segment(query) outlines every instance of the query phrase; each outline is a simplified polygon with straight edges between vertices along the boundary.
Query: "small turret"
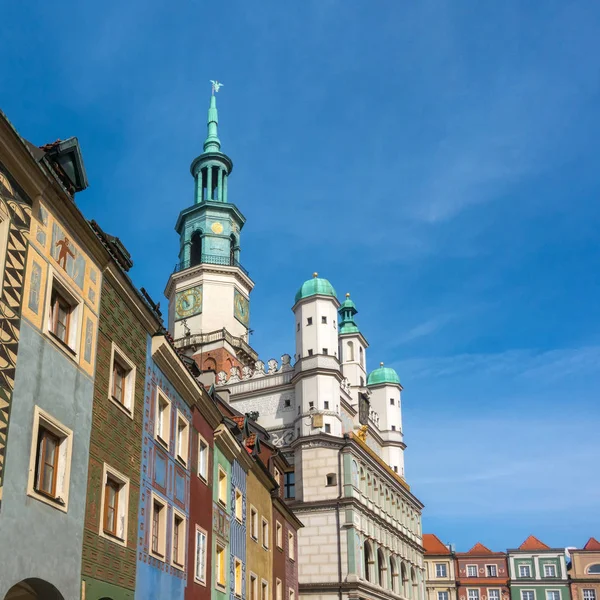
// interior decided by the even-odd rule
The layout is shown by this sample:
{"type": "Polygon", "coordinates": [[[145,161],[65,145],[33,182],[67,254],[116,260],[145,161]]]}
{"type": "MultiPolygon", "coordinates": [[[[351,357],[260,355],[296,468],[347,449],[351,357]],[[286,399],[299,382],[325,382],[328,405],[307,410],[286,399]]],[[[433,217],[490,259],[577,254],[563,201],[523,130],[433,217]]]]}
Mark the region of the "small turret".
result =
{"type": "Polygon", "coordinates": [[[366,350],[368,343],[360,331],[354,319],[355,316],[358,312],[354,303],[350,297],[350,293],[346,293],[346,298],[338,310],[339,314],[339,353],[342,370],[344,377],[348,378],[353,389],[352,395],[356,403],[358,400],[358,389],[365,387],[366,375],[366,350]]]}

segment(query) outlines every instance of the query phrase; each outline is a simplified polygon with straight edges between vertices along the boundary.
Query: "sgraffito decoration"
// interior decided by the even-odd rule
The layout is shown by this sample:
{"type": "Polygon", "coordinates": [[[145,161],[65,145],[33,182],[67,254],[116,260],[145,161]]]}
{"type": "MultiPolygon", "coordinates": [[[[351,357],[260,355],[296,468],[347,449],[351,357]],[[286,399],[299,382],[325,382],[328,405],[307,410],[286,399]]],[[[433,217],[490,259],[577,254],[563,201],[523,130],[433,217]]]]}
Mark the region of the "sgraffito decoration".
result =
{"type": "Polygon", "coordinates": [[[20,328],[21,310],[24,282],[24,274],[31,215],[31,201],[18,187],[0,162],[0,209],[5,217],[9,219],[8,237],[2,279],[2,288],[0,292],[0,509],[1,509],[5,454],[9,427],[10,411],[14,385],[20,328]]]}

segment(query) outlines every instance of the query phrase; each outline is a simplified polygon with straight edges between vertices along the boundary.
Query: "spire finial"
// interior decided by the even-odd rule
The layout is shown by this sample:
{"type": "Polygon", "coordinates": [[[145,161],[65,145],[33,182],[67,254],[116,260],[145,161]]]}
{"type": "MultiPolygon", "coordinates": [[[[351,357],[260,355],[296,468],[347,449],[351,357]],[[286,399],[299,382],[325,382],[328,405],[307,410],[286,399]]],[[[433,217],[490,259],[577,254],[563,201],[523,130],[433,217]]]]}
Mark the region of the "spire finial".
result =
{"type": "Polygon", "coordinates": [[[384,362],[380,362],[380,367],[383,367],[384,366],[384,362]]]}
{"type": "Polygon", "coordinates": [[[211,93],[210,104],[208,112],[208,132],[207,137],[204,143],[204,152],[220,152],[220,141],[218,137],[218,115],[215,95],[223,85],[223,84],[216,80],[211,80],[211,93]]]}
{"type": "Polygon", "coordinates": [[[346,298],[350,298],[350,294],[348,291],[345,295],[346,298]]]}
{"type": "Polygon", "coordinates": [[[313,278],[317,278],[318,277],[318,273],[316,272],[313,273],[313,278]]]}

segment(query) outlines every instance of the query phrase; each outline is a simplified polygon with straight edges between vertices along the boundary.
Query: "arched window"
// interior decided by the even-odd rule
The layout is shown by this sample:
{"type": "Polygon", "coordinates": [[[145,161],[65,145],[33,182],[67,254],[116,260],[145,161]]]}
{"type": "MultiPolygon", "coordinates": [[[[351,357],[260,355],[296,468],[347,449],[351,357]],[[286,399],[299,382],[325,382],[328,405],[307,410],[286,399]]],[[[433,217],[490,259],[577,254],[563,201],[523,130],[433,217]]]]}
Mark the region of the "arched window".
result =
{"type": "Polygon", "coordinates": [[[396,561],[393,557],[390,557],[390,567],[391,583],[391,587],[392,591],[398,593],[399,590],[398,585],[398,573],[396,561]]]}
{"type": "Polygon", "coordinates": [[[380,548],[377,553],[378,567],[378,584],[382,587],[387,587],[387,583],[386,579],[387,569],[386,561],[383,553],[380,548]]]}
{"type": "Polygon", "coordinates": [[[191,236],[190,257],[190,262],[189,266],[194,266],[200,264],[202,260],[202,233],[200,230],[196,230],[191,236]]]}
{"type": "Polygon", "coordinates": [[[235,236],[232,234],[230,237],[230,266],[234,266],[236,262],[236,252],[237,244],[235,236]]]}
{"type": "Polygon", "coordinates": [[[358,489],[359,487],[359,483],[358,466],[357,462],[354,460],[352,460],[352,483],[354,487],[358,489]]]}
{"type": "Polygon", "coordinates": [[[366,494],[366,490],[365,487],[366,483],[365,476],[365,472],[363,467],[360,467],[360,489],[363,494],[366,494]]]}
{"type": "Polygon", "coordinates": [[[364,352],[362,346],[361,346],[359,350],[360,364],[360,365],[364,367],[364,352]]]}
{"type": "Polygon", "coordinates": [[[374,556],[369,542],[365,540],[363,554],[364,552],[364,569],[365,579],[372,582],[373,578],[374,556]]]}
{"type": "Polygon", "coordinates": [[[588,567],[587,572],[589,574],[600,574],[600,564],[593,564],[588,567]]]}
{"type": "Polygon", "coordinates": [[[408,582],[408,576],[406,567],[404,562],[402,562],[401,565],[402,592],[402,595],[406,598],[408,598],[409,589],[408,582]]]}
{"type": "Polygon", "coordinates": [[[372,492],[371,477],[369,473],[367,473],[367,494],[368,498],[372,499],[372,492]]]}
{"type": "Polygon", "coordinates": [[[354,344],[352,341],[348,341],[347,344],[347,352],[346,361],[348,362],[353,361],[355,360],[354,355],[354,344]]]}
{"type": "Polygon", "coordinates": [[[418,598],[417,587],[418,583],[416,573],[414,567],[411,567],[410,576],[410,598],[414,599],[415,600],[418,598]]]}

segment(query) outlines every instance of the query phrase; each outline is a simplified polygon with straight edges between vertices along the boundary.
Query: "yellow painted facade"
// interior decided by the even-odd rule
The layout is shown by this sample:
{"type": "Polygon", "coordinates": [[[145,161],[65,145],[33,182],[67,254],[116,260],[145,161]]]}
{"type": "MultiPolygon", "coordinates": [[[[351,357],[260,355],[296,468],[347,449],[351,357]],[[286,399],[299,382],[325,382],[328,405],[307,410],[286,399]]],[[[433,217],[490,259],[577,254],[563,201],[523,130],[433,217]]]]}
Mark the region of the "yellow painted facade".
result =
{"type": "Polygon", "coordinates": [[[91,377],[94,373],[98,323],[98,315],[102,274],[90,257],[74,239],[74,235],[66,229],[41,201],[36,201],[33,208],[29,238],[29,248],[27,261],[25,286],[22,307],[22,316],[35,326],[83,369],[91,377]],[[72,352],[67,349],[47,331],[50,318],[50,299],[54,279],[78,303],[73,325],[76,329],[76,344],[72,352]]]}
{"type": "Polygon", "coordinates": [[[270,492],[251,469],[247,476],[247,511],[246,572],[247,598],[253,597],[251,593],[252,577],[256,576],[258,597],[262,599],[262,585],[266,582],[268,587],[267,598],[274,598],[272,581],[273,563],[273,532],[272,501],[270,492]],[[258,528],[256,540],[253,536],[252,514],[253,509],[257,511],[257,518],[258,528]],[[263,519],[265,519],[268,525],[267,540],[263,539],[264,535],[263,519]]]}

